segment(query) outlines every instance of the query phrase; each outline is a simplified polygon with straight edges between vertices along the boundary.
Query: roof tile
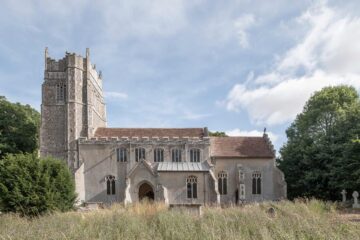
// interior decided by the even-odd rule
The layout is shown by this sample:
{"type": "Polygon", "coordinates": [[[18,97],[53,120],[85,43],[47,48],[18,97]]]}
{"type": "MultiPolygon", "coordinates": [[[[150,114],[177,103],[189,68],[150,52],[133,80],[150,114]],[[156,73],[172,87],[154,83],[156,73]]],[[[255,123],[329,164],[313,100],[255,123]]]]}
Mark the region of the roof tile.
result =
{"type": "Polygon", "coordinates": [[[203,128],[97,128],[94,136],[97,137],[204,137],[204,132],[203,128]]]}
{"type": "Polygon", "coordinates": [[[266,141],[265,137],[210,137],[211,155],[213,157],[231,157],[252,158],[273,158],[274,154],[266,141]]]}

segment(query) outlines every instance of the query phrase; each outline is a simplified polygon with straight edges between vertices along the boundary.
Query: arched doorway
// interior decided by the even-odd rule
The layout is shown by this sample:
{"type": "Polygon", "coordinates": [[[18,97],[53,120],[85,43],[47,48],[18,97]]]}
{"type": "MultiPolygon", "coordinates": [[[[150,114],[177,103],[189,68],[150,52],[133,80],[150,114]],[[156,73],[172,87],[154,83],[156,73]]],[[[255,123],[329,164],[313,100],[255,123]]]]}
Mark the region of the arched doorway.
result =
{"type": "Polygon", "coordinates": [[[139,188],[139,201],[143,200],[144,199],[150,200],[154,200],[154,193],[153,188],[149,184],[145,182],[146,183],[141,184],[139,188]]]}

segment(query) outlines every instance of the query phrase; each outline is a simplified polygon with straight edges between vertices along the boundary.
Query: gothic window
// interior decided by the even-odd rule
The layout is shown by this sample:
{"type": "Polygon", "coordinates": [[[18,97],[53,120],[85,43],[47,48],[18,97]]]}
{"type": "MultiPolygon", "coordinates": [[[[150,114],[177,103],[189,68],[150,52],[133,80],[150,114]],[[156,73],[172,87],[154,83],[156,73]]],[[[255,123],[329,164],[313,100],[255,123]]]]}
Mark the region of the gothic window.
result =
{"type": "Polygon", "coordinates": [[[227,173],[223,171],[218,174],[218,189],[220,194],[222,195],[226,195],[227,193],[227,173]]]}
{"type": "Polygon", "coordinates": [[[240,198],[241,200],[245,200],[245,184],[240,184],[240,198]]]}
{"type": "Polygon", "coordinates": [[[156,148],[154,151],[154,162],[163,162],[164,160],[164,150],[160,148],[156,148]]]}
{"type": "Polygon", "coordinates": [[[252,194],[261,194],[261,173],[259,172],[254,172],[252,175],[252,194]]]}
{"type": "Polygon", "coordinates": [[[136,148],[135,151],[135,158],[136,162],[140,161],[141,160],[145,160],[145,149],[143,148],[136,148]]]}
{"type": "Polygon", "coordinates": [[[115,195],[115,188],[116,190],[115,183],[115,177],[111,175],[105,177],[107,191],[107,195],[115,195]]]}
{"type": "Polygon", "coordinates": [[[187,186],[187,198],[192,199],[196,199],[197,197],[197,177],[193,176],[189,176],[186,180],[187,186]]]}
{"type": "Polygon", "coordinates": [[[200,149],[190,149],[190,162],[200,162],[200,149]]]}
{"type": "Polygon", "coordinates": [[[118,148],[117,150],[116,148],[117,157],[117,161],[120,162],[127,162],[127,149],[125,148],[118,148]]]}
{"type": "Polygon", "coordinates": [[[56,87],[56,101],[59,102],[65,102],[66,98],[66,85],[64,84],[57,84],[56,87]]]}
{"type": "Polygon", "coordinates": [[[181,149],[175,148],[177,149],[172,149],[172,161],[175,162],[181,162],[181,149]]]}

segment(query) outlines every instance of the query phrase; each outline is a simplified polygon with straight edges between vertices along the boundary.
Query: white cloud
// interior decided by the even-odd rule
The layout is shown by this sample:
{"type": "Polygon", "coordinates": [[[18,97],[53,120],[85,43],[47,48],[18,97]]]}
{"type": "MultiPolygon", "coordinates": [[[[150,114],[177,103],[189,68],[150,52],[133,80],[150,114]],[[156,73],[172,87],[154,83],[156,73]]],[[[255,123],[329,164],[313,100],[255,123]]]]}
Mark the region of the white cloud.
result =
{"type": "MultiPolygon", "coordinates": [[[[257,130],[243,131],[237,128],[234,128],[236,129],[226,131],[225,133],[229,136],[257,136],[255,137],[263,136],[263,132],[257,130]]],[[[279,136],[271,132],[267,132],[268,135],[272,142],[274,143],[278,140],[279,136]]]]}
{"type": "Polygon", "coordinates": [[[119,92],[105,92],[105,98],[108,99],[122,100],[126,100],[128,97],[129,96],[125,93],[119,92]]]}
{"type": "Polygon", "coordinates": [[[202,114],[194,113],[187,111],[185,111],[184,114],[183,119],[188,120],[197,120],[205,118],[210,116],[210,114],[202,114]]]}
{"type": "Polygon", "coordinates": [[[332,86],[344,84],[351,85],[360,89],[360,36],[360,18],[356,17],[342,16],[327,5],[326,1],[322,1],[320,4],[316,4],[311,7],[297,19],[299,24],[307,24],[309,28],[304,37],[293,47],[288,50],[275,64],[272,70],[262,75],[255,77],[252,85],[248,82],[244,84],[236,84],[229,93],[226,100],[226,108],[231,111],[237,111],[244,110],[248,112],[252,122],[259,124],[265,124],[274,125],[286,123],[294,119],[296,115],[302,111],[303,106],[308,98],[316,91],[326,86],[332,86]]]}
{"type": "Polygon", "coordinates": [[[251,14],[246,14],[236,19],[236,20],[234,24],[235,30],[236,28],[236,33],[239,43],[242,48],[246,48],[249,47],[248,35],[247,30],[255,24],[255,19],[253,15],[251,14]]]}

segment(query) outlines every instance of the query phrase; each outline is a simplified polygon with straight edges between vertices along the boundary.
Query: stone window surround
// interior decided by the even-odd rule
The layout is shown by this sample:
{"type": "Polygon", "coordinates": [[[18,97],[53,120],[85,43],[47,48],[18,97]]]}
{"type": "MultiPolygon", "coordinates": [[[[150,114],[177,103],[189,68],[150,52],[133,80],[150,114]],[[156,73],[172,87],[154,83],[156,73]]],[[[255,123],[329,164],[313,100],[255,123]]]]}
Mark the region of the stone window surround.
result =
{"type": "Polygon", "coordinates": [[[191,176],[193,175],[186,177],[186,181],[187,197],[189,199],[197,199],[197,179],[199,179],[195,176],[191,176]]]}
{"type": "Polygon", "coordinates": [[[199,148],[192,147],[194,148],[190,148],[189,151],[190,158],[190,162],[201,162],[201,149],[199,148]]]}
{"type": "Polygon", "coordinates": [[[177,147],[173,148],[171,150],[171,158],[172,162],[182,162],[182,152],[181,148],[177,147]]]}
{"type": "Polygon", "coordinates": [[[260,171],[254,171],[252,174],[252,194],[255,195],[261,195],[262,187],[262,175],[260,171]]]}
{"type": "Polygon", "coordinates": [[[165,152],[164,148],[159,147],[155,147],[157,148],[154,148],[153,153],[154,151],[154,162],[164,162],[164,152],[165,152]]]}
{"type": "Polygon", "coordinates": [[[126,148],[125,147],[121,147],[116,149],[116,154],[117,162],[127,162],[128,158],[128,152],[126,148]]]}
{"type": "Polygon", "coordinates": [[[106,188],[107,195],[115,195],[116,193],[116,189],[115,180],[116,182],[115,176],[111,175],[107,175],[105,178],[106,188]]]}
{"type": "Polygon", "coordinates": [[[220,171],[218,174],[218,188],[220,195],[227,195],[227,183],[228,175],[226,171],[220,171]]]}
{"type": "Polygon", "coordinates": [[[64,83],[59,83],[57,84],[56,85],[56,102],[58,103],[62,103],[66,101],[66,93],[67,93],[66,91],[67,87],[66,89],[66,84],[64,83]]]}
{"type": "Polygon", "coordinates": [[[141,160],[145,160],[146,158],[146,149],[142,147],[136,147],[135,150],[135,161],[138,162],[141,160]]]}

